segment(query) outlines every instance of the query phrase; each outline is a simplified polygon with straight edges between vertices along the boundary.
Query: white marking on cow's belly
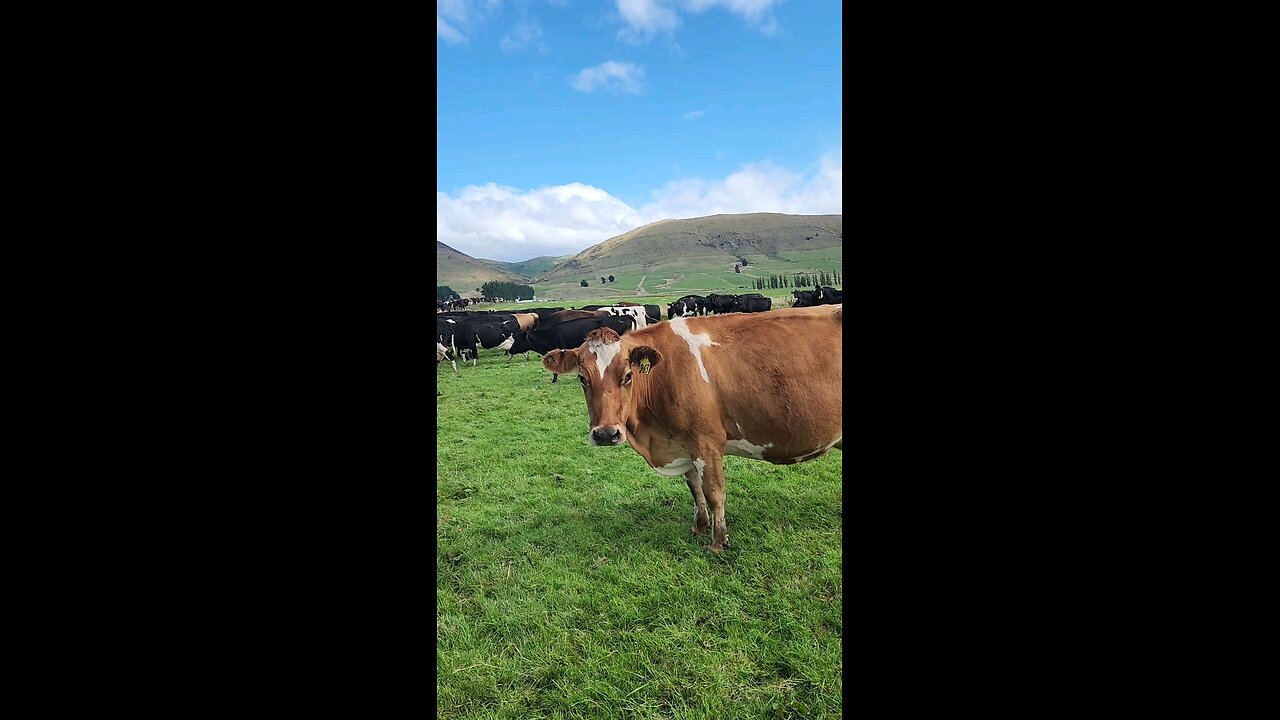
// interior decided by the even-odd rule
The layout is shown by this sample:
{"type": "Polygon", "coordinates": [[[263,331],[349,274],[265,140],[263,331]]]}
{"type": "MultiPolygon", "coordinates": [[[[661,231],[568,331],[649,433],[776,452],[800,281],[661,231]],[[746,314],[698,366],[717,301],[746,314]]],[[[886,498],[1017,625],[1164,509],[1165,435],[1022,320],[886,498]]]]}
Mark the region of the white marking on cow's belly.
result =
{"type": "Polygon", "coordinates": [[[750,457],[756,459],[764,459],[763,454],[766,449],[773,446],[773,443],[767,443],[763,445],[756,445],[745,439],[739,440],[728,440],[725,445],[725,452],[732,455],[750,457]]]}
{"type": "Polygon", "coordinates": [[[709,384],[709,377],[701,355],[701,348],[709,346],[716,346],[720,344],[710,339],[709,333],[705,332],[697,334],[692,333],[687,326],[687,320],[683,318],[675,318],[668,323],[674,332],[688,344],[690,352],[695,357],[702,379],[709,384]]]}
{"type": "MultiPolygon", "coordinates": [[[[682,475],[695,467],[694,461],[687,457],[680,457],[661,467],[652,467],[656,472],[667,477],[673,477],[682,475]]],[[[701,479],[701,472],[699,467],[699,483],[701,479]]]]}
{"type": "Polygon", "coordinates": [[[496,349],[504,350],[504,351],[509,349],[513,346],[514,342],[514,335],[510,336],[503,342],[496,347],[496,349]]]}
{"type": "Polygon", "coordinates": [[[621,342],[610,343],[592,342],[589,347],[595,355],[600,378],[603,379],[606,369],[620,350],[621,346],[621,342]]]}

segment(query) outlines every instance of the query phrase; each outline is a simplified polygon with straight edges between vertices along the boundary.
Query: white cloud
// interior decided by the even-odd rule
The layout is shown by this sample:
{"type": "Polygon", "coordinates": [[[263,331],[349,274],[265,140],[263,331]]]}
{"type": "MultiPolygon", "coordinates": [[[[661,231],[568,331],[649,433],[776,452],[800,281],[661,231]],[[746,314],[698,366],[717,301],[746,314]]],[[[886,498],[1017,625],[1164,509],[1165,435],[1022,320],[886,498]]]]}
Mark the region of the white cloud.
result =
{"type": "Polygon", "coordinates": [[[701,117],[705,114],[703,110],[696,110],[685,114],[681,118],[687,120],[692,120],[697,119],[701,117]]]}
{"type": "Polygon", "coordinates": [[[580,183],[534,189],[527,192],[490,183],[483,186],[467,186],[455,197],[437,191],[437,239],[474,257],[513,261],[528,259],[536,256],[575,253],[605,239],[625,232],[643,224],[632,208],[603,190],[580,183]]]}
{"type": "Polygon", "coordinates": [[[619,38],[636,42],[646,41],[659,34],[673,35],[681,23],[679,11],[701,13],[714,8],[722,8],[740,17],[749,24],[755,26],[762,34],[771,35],[779,28],[770,10],[780,4],[782,0],[616,0],[616,6],[622,19],[628,25],[618,32],[619,38]]]}
{"type": "Polygon", "coordinates": [[[516,24],[500,41],[500,46],[504,51],[513,52],[534,48],[544,55],[550,52],[550,47],[541,40],[542,30],[536,21],[523,21],[516,24]]]}
{"type": "Polygon", "coordinates": [[[722,213],[775,212],[794,214],[837,214],[842,212],[842,148],[836,148],[822,157],[808,173],[794,172],[767,162],[747,164],[723,179],[714,181],[692,178],[672,182],[652,193],[652,201],[639,209],[639,213],[646,223],[664,219],[698,217],[722,213]]]}
{"type": "Polygon", "coordinates": [[[513,262],[538,256],[576,253],[599,242],[657,220],[698,217],[723,213],[774,212],[797,214],[838,214],[842,212],[842,148],[835,148],[805,172],[794,172],[767,162],[748,164],[723,179],[711,181],[693,178],[671,182],[651,194],[652,201],[637,210],[602,189],[579,183],[525,190],[492,184],[465,187],[455,196],[437,191],[437,239],[472,256],[513,262]]]}
{"type": "Polygon", "coordinates": [[[437,16],[437,36],[449,42],[458,43],[463,42],[467,40],[466,36],[453,27],[441,17],[437,16]]]}
{"type": "Polygon", "coordinates": [[[679,19],[675,12],[658,0],[616,0],[617,9],[628,27],[619,32],[619,36],[629,39],[643,40],[659,33],[672,33],[679,24],[679,19]]]}
{"type": "Polygon", "coordinates": [[[575,89],[584,92],[591,92],[602,87],[615,92],[625,92],[635,94],[640,93],[640,84],[643,79],[643,68],[634,64],[608,61],[597,66],[584,69],[570,82],[575,89]]]}

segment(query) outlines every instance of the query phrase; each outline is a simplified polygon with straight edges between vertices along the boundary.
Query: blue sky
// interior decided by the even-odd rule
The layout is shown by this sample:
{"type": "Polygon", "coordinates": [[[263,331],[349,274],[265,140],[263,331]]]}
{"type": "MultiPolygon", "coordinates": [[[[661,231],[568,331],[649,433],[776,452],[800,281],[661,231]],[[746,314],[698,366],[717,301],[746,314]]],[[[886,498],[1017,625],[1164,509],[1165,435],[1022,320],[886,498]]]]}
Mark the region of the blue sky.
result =
{"type": "Polygon", "coordinates": [[[437,239],[473,256],[510,261],[575,252],[643,224],[662,219],[745,212],[840,213],[842,162],[841,5],[836,2],[760,0],[540,0],[437,0],[437,239]]]}

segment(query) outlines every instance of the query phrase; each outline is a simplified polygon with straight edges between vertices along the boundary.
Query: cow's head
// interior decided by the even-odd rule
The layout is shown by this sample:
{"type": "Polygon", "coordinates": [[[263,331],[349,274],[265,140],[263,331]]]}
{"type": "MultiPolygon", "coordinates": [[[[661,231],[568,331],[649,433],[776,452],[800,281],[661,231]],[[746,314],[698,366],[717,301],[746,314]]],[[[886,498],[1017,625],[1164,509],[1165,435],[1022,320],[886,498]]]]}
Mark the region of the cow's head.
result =
{"type": "Polygon", "coordinates": [[[589,333],[581,346],[572,350],[552,350],[541,359],[545,368],[555,374],[568,374],[576,368],[587,400],[590,427],[589,440],[594,445],[618,445],[627,440],[625,426],[636,387],[643,389],[650,380],[650,374],[663,358],[658,351],[648,346],[624,347],[618,334],[610,328],[600,328],[589,333]]]}

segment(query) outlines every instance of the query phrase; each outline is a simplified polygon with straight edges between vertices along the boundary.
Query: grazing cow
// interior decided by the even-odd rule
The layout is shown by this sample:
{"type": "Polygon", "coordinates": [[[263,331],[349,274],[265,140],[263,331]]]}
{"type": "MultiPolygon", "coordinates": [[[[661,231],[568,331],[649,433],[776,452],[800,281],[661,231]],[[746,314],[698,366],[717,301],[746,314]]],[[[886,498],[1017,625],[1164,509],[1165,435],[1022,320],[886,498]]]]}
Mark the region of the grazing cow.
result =
{"type": "Polygon", "coordinates": [[[550,316],[538,325],[539,328],[546,328],[569,320],[586,318],[607,316],[609,314],[603,311],[565,310],[550,315],[550,316]]]}
{"type": "Polygon", "coordinates": [[[722,456],[729,454],[780,464],[803,463],[842,445],[842,305],[707,318],[679,318],[622,336],[608,330],[595,330],[575,349],[548,352],[543,358],[544,367],[557,375],[577,370],[586,395],[590,444],[607,446],[627,443],[659,474],[670,477],[684,475],[694,501],[693,534],[704,534],[714,520],[712,551],[721,552],[728,540],[724,514],[725,492],[722,456]],[[779,352],[778,348],[806,348],[802,354],[779,352]]]}
{"type": "Polygon", "coordinates": [[[535,313],[513,313],[512,315],[517,321],[521,331],[526,331],[536,325],[540,317],[535,313]]]}
{"type": "Polygon", "coordinates": [[[734,295],[724,295],[712,293],[706,296],[707,310],[709,312],[713,311],[717,314],[723,314],[733,312],[734,308],[734,295]]]}
{"type": "Polygon", "coordinates": [[[696,315],[705,315],[705,298],[695,295],[687,295],[668,305],[668,321],[674,317],[686,317],[696,315]]]}
{"type": "Polygon", "coordinates": [[[765,312],[771,310],[772,299],[761,295],[744,295],[737,298],[735,304],[735,308],[738,312],[751,313],[765,312]]]}
{"type": "Polygon", "coordinates": [[[457,366],[453,356],[451,350],[438,341],[437,344],[437,364],[448,358],[455,372],[457,372],[457,366]]]}
{"type": "Polygon", "coordinates": [[[455,372],[457,372],[457,366],[455,361],[456,353],[454,335],[460,319],[446,317],[437,317],[437,331],[436,335],[437,345],[437,363],[447,358],[450,362],[455,372]]]}
{"type": "Polygon", "coordinates": [[[642,329],[648,325],[646,310],[641,306],[628,306],[624,307],[614,306],[607,306],[599,309],[606,312],[610,315],[630,317],[635,318],[635,329],[642,329]]]}
{"type": "Polygon", "coordinates": [[[513,345],[515,336],[520,333],[519,322],[509,316],[482,317],[470,318],[460,323],[456,338],[456,344],[460,351],[460,355],[465,362],[469,356],[475,368],[478,362],[478,345],[487,349],[497,348],[507,350],[513,345]]]}
{"type": "MultiPolygon", "coordinates": [[[[522,352],[526,350],[532,350],[544,355],[553,350],[575,348],[581,345],[590,332],[606,327],[620,336],[633,330],[633,319],[629,317],[603,315],[599,317],[594,317],[571,320],[545,328],[536,328],[518,336],[509,352],[522,352]]],[[[558,374],[553,373],[552,383],[558,381],[558,374]]]]}
{"type": "Polygon", "coordinates": [[[792,307],[813,307],[820,304],[819,299],[820,290],[810,291],[798,291],[791,292],[796,299],[792,307]]]}

